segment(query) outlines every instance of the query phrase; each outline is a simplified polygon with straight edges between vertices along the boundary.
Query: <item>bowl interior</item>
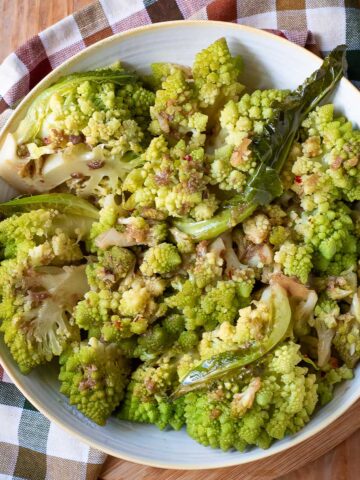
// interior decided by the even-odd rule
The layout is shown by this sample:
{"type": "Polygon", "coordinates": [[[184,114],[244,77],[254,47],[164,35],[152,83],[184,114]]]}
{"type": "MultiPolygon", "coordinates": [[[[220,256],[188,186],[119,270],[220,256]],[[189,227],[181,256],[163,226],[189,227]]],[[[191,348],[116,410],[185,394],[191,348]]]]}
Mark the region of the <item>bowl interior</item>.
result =
{"type": "MultiPolygon", "coordinates": [[[[245,65],[243,80],[246,85],[252,88],[293,88],[322,63],[318,58],[305,50],[273,35],[247,27],[219,22],[171,22],[138,29],[112,37],[80,53],[55,71],[36,87],[20,105],[5,127],[0,142],[4,139],[4,133],[15,129],[28,103],[36,92],[54,81],[56,77],[64,74],[108,65],[118,60],[142,73],[148,73],[151,62],[169,61],[190,66],[196,53],[220,37],[226,37],[232,52],[243,56],[245,65]]],[[[276,443],[267,452],[256,448],[244,453],[213,450],[201,446],[187,436],[185,430],[160,432],[156,427],[111,419],[105,427],[96,426],[68,404],[67,399],[59,393],[56,364],[46,365],[37,369],[27,376],[21,375],[0,337],[0,353],[1,361],[16,384],[33,404],[51,419],[92,445],[113,455],[133,461],[159,467],[187,469],[215,468],[245,463],[260,459],[288,448],[304,440],[323,428],[345,411],[359,396],[360,389],[359,370],[353,381],[343,383],[337,390],[334,400],[315,414],[311,422],[301,431],[276,443]]],[[[337,109],[355,123],[359,122],[360,94],[348,81],[342,80],[332,99],[337,109]]],[[[9,199],[13,193],[3,181],[0,185],[0,202],[9,199]]]]}

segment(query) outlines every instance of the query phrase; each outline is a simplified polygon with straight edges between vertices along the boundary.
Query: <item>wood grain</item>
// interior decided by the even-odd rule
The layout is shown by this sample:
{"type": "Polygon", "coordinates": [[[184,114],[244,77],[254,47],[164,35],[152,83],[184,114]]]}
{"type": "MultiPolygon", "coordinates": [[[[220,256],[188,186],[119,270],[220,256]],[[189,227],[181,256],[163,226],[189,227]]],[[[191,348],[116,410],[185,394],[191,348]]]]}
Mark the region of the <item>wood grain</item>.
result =
{"type": "Polygon", "coordinates": [[[0,61],[17,47],[23,43],[29,38],[60,20],[71,13],[93,2],[90,0],[0,0],[0,61]]]}
{"type": "MultiPolygon", "coordinates": [[[[201,471],[179,471],[158,469],[139,465],[109,457],[98,480],[236,480],[271,480],[276,478],[280,480],[358,480],[360,476],[360,456],[358,452],[360,444],[360,402],[359,402],[335,423],[315,437],[293,449],[260,462],[232,468],[201,471]]],[[[91,0],[0,0],[0,61],[8,54],[33,35],[48,27],[67,15],[91,3],[91,0]]],[[[121,2],[133,0],[117,0],[121,2]]]]}

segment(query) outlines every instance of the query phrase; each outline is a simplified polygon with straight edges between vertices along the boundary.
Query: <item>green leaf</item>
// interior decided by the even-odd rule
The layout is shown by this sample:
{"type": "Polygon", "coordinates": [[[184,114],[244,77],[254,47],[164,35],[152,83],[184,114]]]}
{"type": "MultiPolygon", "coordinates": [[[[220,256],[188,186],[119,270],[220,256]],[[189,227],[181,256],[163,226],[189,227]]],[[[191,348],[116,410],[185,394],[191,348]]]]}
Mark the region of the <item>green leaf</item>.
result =
{"type": "Polygon", "coordinates": [[[53,94],[57,93],[62,96],[69,96],[73,94],[78,85],[87,81],[94,82],[98,84],[110,82],[120,86],[136,81],[137,77],[135,74],[126,71],[122,69],[116,69],[109,68],[100,70],[75,73],[61,78],[53,85],[49,87],[39,94],[28,108],[26,115],[20,124],[16,133],[18,144],[28,143],[30,140],[34,139],[40,130],[42,122],[48,112],[49,106],[49,101],[53,94]]]}
{"type": "MultiPolygon", "coordinates": [[[[281,102],[273,105],[277,113],[272,121],[265,126],[262,134],[253,137],[251,145],[252,152],[258,166],[247,186],[241,200],[241,204],[233,206],[225,210],[220,210],[218,214],[208,220],[197,222],[185,219],[175,221],[174,224],[182,231],[199,241],[213,238],[246,219],[260,205],[267,205],[275,198],[281,195],[283,190],[280,178],[280,174],[302,121],[306,116],[327,94],[331,92],[343,75],[346,68],[345,52],[347,46],[341,45],[334,49],[324,61],[321,67],[317,70],[301,85],[281,102]]],[[[235,195],[236,201],[239,196],[235,195]]],[[[228,200],[228,204],[233,202],[228,200]]]]}
{"type": "Polygon", "coordinates": [[[249,204],[241,204],[234,207],[223,209],[220,213],[216,215],[216,221],[214,222],[207,220],[196,222],[190,220],[184,219],[175,220],[173,223],[179,230],[189,235],[197,241],[211,239],[221,234],[225,231],[233,227],[251,215],[257,206],[249,204]]]}
{"type": "Polygon", "coordinates": [[[320,369],[319,367],[310,357],[302,355],[302,361],[310,365],[314,370],[319,371],[320,369]]]}
{"type": "Polygon", "coordinates": [[[76,215],[89,218],[96,220],[99,218],[99,213],[96,207],[84,199],[69,193],[50,193],[48,194],[44,194],[17,198],[4,203],[0,203],[0,212],[5,216],[10,216],[15,213],[24,212],[36,209],[55,209],[62,213],[76,215]]]}

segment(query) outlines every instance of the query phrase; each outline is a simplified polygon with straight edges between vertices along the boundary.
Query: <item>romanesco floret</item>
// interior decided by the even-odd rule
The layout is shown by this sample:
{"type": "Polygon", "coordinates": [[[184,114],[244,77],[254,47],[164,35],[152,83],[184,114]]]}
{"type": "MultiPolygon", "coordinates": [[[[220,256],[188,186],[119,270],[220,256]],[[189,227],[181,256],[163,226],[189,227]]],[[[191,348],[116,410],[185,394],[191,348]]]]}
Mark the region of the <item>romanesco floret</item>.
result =
{"type": "Polygon", "coordinates": [[[231,323],[236,317],[238,309],[246,302],[239,291],[237,283],[231,280],[227,281],[218,281],[215,285],[210,287],[202,294],[200,289],[192,282],[188,280],[183,284],[178,292],[164,300],[169,307],[179,310],[185,316],[185,326],[187,330],[195,330],[199,328],[205,328],[205,330],[212,330],[220,323],[227,321],[231,323]]]}
{"type": "Polygon", "coordinates": [[[133,335],[140,335],[146,331],[150,323],[164,315],[167,309],[165,304],[156,301],[162,294],[166,285],[164,280],[153,277],[145,278],[137,274],[130,273],[120,284],[107,284],[105,289],[93,282],[93,270],[90,264],[87,272],[94,289],[86,293],[83,300],[77,304],[74,313],[75,322],[82,328],[91,331],[94,336],[117,342],[133,335]]]}
{"type": "Polygon", "coordinates": [[[125,278],[128,273],[133,270],[135,264],[136,258],[133,252],[125,248],[114,246],[104,251],[99,251],[97,262],[91,263],[87,265],[86,270],[88,281],[91,288],[95,290],[98,288],[100,289],[111,288],[116,285],[118,285],[121,279],[125,278]]]}
{"type": "Polygon", "coordinates": [[[12,258],[17,257],[26,260],[34,266],[41,265],[61,265],[83,259],[83,254],[78,244],[78,240],[85,237],[88,233],[92,222],[85,219],[62,214],[55,210],[49,210],[39,209],[18,215],[14,215],[0,222],[0,244],[5,258],[12,258]]]}
{"type": "Polygon", "coordinates": [[[175,243],[180,253],[184,254],[188,254],[193,252],[195,249],[195,241],[188,235],[182,232],[178,229],[175,227],[173,227],[169,229],[169,230],[171,237],[172,242],[175,243]]]}
{"type": "Polygon", "coordinates": [[[274,259],[276,263],[280,264],[285,275],[297,277],[302,283],[306,283],[310,272],[312,268],[312,254],[313,250],[311,245],[297,244],[287,240],[281,245],[279,250],[275,254],[274,259]]]}
{"type": "Polygon", "coordinates": [[[138,209],[140,213],[144,210],[154,209],[166,216],[180,217],[190,214],[197,220],[211,218],[218,206],[218,202],[215,197],[209,193],[206,187],[207,181],[204,171],[205,167],[205,160],[204,151],[202,147],[192,148],[186,145],[184,140],[180,140],[174,147],[170,148],[164,136],[160,136],[153,139],[143,156],[144,164],[140,172],[134,170],[126,179],[123,186],[123,190],[133,192],[124,205],[126,209],[131,210],[138,209]]]}
{"type": "Polygon", "coordinates": [[[143,140],[143,132],[134,120],[128,119],[121,122],[121,121],[115,118],[108,118],[105,112],[95,112],[89,120],[88,124],[83,130],[83,132],[86,137],[86,143],[93,147],[100,144],[108,146],[111,155],[118,155],[121,159],[127,152],[132,152],[135,154],[141,154],[143,149],[141,144],[143,140]]]}
{"type": "Polygon", "coordinates": [[[137,338],[137,345],[134,349],[133,356],[138,357],[145,361],[150,359],[168,349],[170,349],[175,342],[184,331],[185,327],[185,324],[183,316],[178,314],[170,314],[164,318],[161,322],[152,326],[142,335],[137,338]]]}
{"type": "Polygon", "coordinates": [[[351,306],[349,312],[339,315],[337,318],[335,333],[333,340],[333,344],[339,356],[349,368],[354,368],[360,358],[360,302],[359,297],[360,291],[358,290],[353,297],[351,306]]]}
{"type": "MultiPolygon", "coordinates": [[[[166,316],[153,325],[149,327],[145,333],[136,337],[135,336],[125,339],[113,338],[117,343],[126,356],[130,358],[140,358],[143,362],[153,361],[166,351],[172,349],[180,354],[193,350],[197,345],[199,341],[199,336],[197,332],[185,330],[185,321],[183,316],[175,313],[166,316]]],[[[102,329],[104,339],[106,339],[104,333],[107,329],[102,329]]]]}
{"type": "Polygon", "coordinates": [[[252,305],[240,309],[238,313],[238,317],[234,325],[227,321],[222,322],[219,326],[212,331],[203,333],[199,346],[199,351],[201,359],[206,359],[212,356],[220,353],[243,348],[249,345],[261,344],[265,342],[271,332],[275,319],[274,309],[279,307],[273,303],[273,289],[278,288],[277,286],[271,286],[264,290],[259,300],[253,300],[252,305]]]}
{"type": "Polygon", "coordinates": [[[42,102],[34,102],[29,111],[29,115],[19,128],[18,134],[21,140],[21,150],[23,154],[21,178],[26,186],[33,191],[44,192],[52,190],[61,185],[80,196],[100,198],[110,193],[121,194],[121,182],[130,170],[139,166],[138,158],[148,142],[141,127],[146,129],[149,122],[149,112],[144,116],[145,112],[153,101],[154,94],[146,90],[138,83],[131,83],[133,76],[126,81],[122,70],[114,68],[95,72],[86,72],[82,75],[71,75],[43,92],[42,102]],[[118,80],[120,84],[129,83],[123,89],[117,84],[118,80]],[[104,78],[111,78],[115,80],[107,82],[104,78]]]}
{"type": "Polygon", "coordinates": [[[129,372],[129,363],[120,353],[116,345],[103,343],[95,338],[91,338],[87,341],[73,345],[61,355],[60,360],[61,369],[59,376],[61,383],[60,391],[68,397],[71,404],[76,406],[78,410],[95,422],[100,425],[105,425],[107,419],[123,398],[129,372]]]}
{"type": "Polygon", "coordinates": [[[349,243],[349,239],[354,238],[352,234],[354,227],[349,210],[343,203],[336,203],[326,211],[315,210],[310,213],[303,213],[301,217],[295,223],[294,230],[304,238],[304,242],[314,248],[325,261],[331,261],[337,253],[348,252],[345,246],[349,243]]]}
{"type": "Polygon", "coordinates": [[[271,225],[270,221],[268,217],[262,213],[257,214],[252,216],[245,220],[242,224],[246,239],[255,244],[260,244],[266,241],[271,229],[271,225]]]}
{"type": "Polygon", "coordinates": [[[315,253],[313,259],[314,269],[322,274],[333,276],[338,276],[343,272],[347,270],[352,269],[356,266],[357,254],[357,240],[353,235],[349,234],[346,238],[343,238],[343,245],[341,251],[338,251],[331,260],[326,259],[324,256],[319,253],[315,253]]]}
{"type": "Polygon", "coordinates": [[[282,439],[286,434],[296,432],[308,422],[317,402],[317,387],[315,375],[308,373],[308,369],[297,366],[301,359],[299,352],[299,345],[292,342],[286,342],[278,347],[264,358],[264,364],[260,371],[260,376],[247,379],[248,375],[235,377],[224,382],[218,382],[208,392],[192,393],[187,394],[185,398],[185,416],[188,434],[198,442],[211,447],[226,450],[233,448],[243,451],[248,445],[256,445],[262,448],[268,448],[274,439],[282,439]]]}
{"type": "Polygon", "coordinates": [[[168,274],[174,272],[180,266],[182,261],[178,251],[174,245],[167,243],[160,243],[160,244],[150,248],[146,251],[142,262],[140,266],[140,271],[146,276],[152,276],[156,274],[168,274]]]}
{"type": "Polygon", "coordinates": [[[170,401],[169,396],[178,383],[178,377],[176,365],[169,353],[160,358],[155,364],[143,364],[138,367],[132,375],[130,382],[128,386],[123,404],[119,413],[119,418],[138,422],[155,424],[158,428],[163,429],[168,425],[177,430],[181,428],[184,423],[184,399],[182,398],[174,401],[170,401]]]}
{"type": "Polygon", "coordinates": [[[350,314],[343,314],[338,317],[337,322],[336,331],[333,340],[333,344],[340,358],[350,368],[354,368],[360,359],[360,321],[350,314]]]}
{"type": "MultiPolygon", "coordinates": [[[[221,190],[233,190],[242,191],[246,183],[246,177],[245,173],[233,167],[231,162],[233,157],[233,148],[230,146],[225,146],[217,149],[214,153],[212,161],[210,165],[210,183],[213,185],[218,185],[221,190]]],[[[250,150],[243,146],[251,144],[249,139],[244,139],[241,144],[242,155],[244,159],[250,155],[250,150]]],[[[237,156],[238,149],[236,153],[237,156]]]]}
{"type": "Polygon", "coordinates": [[[90,231],[89,238],[89,242],[88,249],[91,251],[96,252],[96,246],[94,241],[99,235],[103,234],[112,228],[116,226],[117,220],[121,215],[121,211],[118,205],[115,200],[115,196],[112,194],[110,194],[101,199],[101,208],[99,212],[99,217],[98,221],[93,223],[90,231]]]}
{"type": "MultiPolygon", "coordinates": [[[[85,142],[93,146],[101,144],[112,153],[124,155],[127,151],[126,145],[134,152],[140,152],[143,134],[136,121],[145,127],[149,122],[149,108],[154,102],[154,94],[143,87],[139,82],[118,86],[110,81],[106,83],[100,83],[89,80],[79,84],[73,92],[66,91],[64,94],[57,92],[53,94],[48,103],[48,111],[43,121],[39,137],[43,140],[44,144],[54,149],[68,144],[85,142]]],[[[30,150],[36,144],[30,144],[30,150]]]]}
{"type": "Polygon", "coordinates": [[[199,243],[196,248],[196,254],[193,266],[189,268],[189,275],[192,280],[199,288],[203,288],[211,284],[216,283],[216,281],[221,279],[223,272],[224,261],[223,257],[225,249],[225,245],[221,239],[217,239],[209,245],[206,241],[199,243]]]}
{"type": "Polygon", "coordinates": [[[360,180],[358,167],[360,151],[360,131],[353,129],[352,125],[343,117],[334,118],[334,105],[328,104],[317,108],[309,114],[308,118],[302,124],[309,136],[317,136],[319,142],[321,142],[321,148],[322,162],[327,174],[332,181],[335,188],[338,188],[342,193],[345,200],[352,201],[360,199],[360,180]]]}
{"type": "Polygon", "coordinates": [[[286,90],[257,90],[250,94],[245,93],[237,103],[232,101],[227,103],[221,113],[220,119],[221,129],[218,140],[222,139],[227,145],[238,147],[243,139],[254,133],[261,133],[265,124],[274,117],[276,110],[276,103],[282,101],[290,92],[286,90]]]}
{"type": "Polygon", "coordinates": [[[215,149],[213,154],[210,154],[210,184],[218,185],[221,190],[235,190],[242,192],[248,181],[250,175],[254,173],[257,163],[251,152],[252,134],[261,133],[265,124],[274,116],[276,109],[271,107],[277,100],[281,100],[288,95],[288,91],[272,90],[256,91],[250,94],[243,95],[238,103],[231,101],[226,104],[220,115],[220,131],[212,141],[215,149]]]}
{"type": "Polygon", "coordinates": [[[138,124],[144,131],[148,127],[150,120],[150,107],[154,106],[155,98],[155,94],[151,91],[146,89],[139,83],[131,83],[123,86],[118,92],[118,97],[121,98],[124,104],[130,112],[131,116],[135,119],[138,124]]]}
{"type": "MultiPolygon", "coordinates": [[[[154,106],[150,107],[150,112],[152,120],[150,127],[150,132],[154,135],[164,134],[178,138],[193,133],[197,138],[197,143],[203,143],[205,136],[200,134],[205,131],[207,123],[207,116],[199,111],[199,107],[194,86],[194,83],[185,70],[179,66],[168,64],[166,76],[162,80],[161,88],[156,91],[155,102],[154,106]]],[[[154,68],[158,68],[157,64],[154,68]]]]}
{"type": "Polygon", "coordinates": [[[125,247],[130,247],[138,245],[155,245],[164,241],[167,236],[167,225],[163,222],[151,219],[147,220],[141,216],[125,216],[125,211],[116,202],[113,195],[109,195],[104,198],[102,209],[100,210],[98,222],[93,223],[90,233],[90,239],[88,247],[92,252],[100,252],[107,249],[112,246],[125,247]]]}
{"type": "Polygon", "coordinates": [[[319,402],[322,406],[328,403],[333,399],[334,391],[335,386],[339,383],[345,380],[351,380],[354,375],[352,370],[345,365],[341,365],[343,366],[336,368],[332,368],[324,375],[319,375],[318,382],[318,388],[319,402]]]}
{"type": "Polygon", "coordinates": [[[88,289],[84,266],[44,267],[34,269],[15,259],[10,259],[2,262],[0,269],[0,290],[1,294],[0,313],[0,329],[4,334],[4,340],[20,369],[24,373],[29,373],[33,367],[51,360],[53,356],[59,356],[69,343],[79,338],[79,329],[74,323],[72,318],[74,306],[88,289]]]}
{"type": "Polygon", "coordinates": [[[213,107],[209,111],[214,112],[229,100],[237,100],[244,87],[238,80],[242,70],[242,60],[240,56],[233,57],[230,52],[225,38],[221,38],[205,49],[196,55],[193,67],[193,72],[194,82],[201,108],[213,107]]]}

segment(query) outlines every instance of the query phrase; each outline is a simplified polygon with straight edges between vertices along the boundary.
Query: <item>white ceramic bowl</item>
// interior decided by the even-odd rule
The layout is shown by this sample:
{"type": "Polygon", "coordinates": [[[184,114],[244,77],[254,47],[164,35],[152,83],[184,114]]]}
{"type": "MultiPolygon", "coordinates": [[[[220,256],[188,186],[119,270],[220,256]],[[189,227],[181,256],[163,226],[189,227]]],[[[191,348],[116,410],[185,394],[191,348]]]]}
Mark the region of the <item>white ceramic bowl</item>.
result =
{"type": "MultiPolygon", "coordinates": [[[[253,28],[220,22],[188,22],[180,21],[142,27],[104,40],[74,56],[40,82],[22,102],[7,123],[0,138],[0,145],[4,138],[4,133],[15,129],[27,105],[39,91],[64,74],[109,65],[118,59],[142,73],[148,73],[151,62],[168,61],[191,66],[196,53],[220,37],[226,37],[232,52],[243,56],[245,62],[244,83],[252,88],[259,87],[293,88],[321,64],[321,60],[313,54],[279,37],[253,28]]],[[[255,461],[285,450],[307,439],[328,425],[348,409],[360,396],[360,374],[359,367],[354,379],[339,386],[332,402],[320,410],[306,427],[296,434],[274,443],[269,450],[252,449],[245,453],[219,451],[201,446],[187,436],[185,431],[159,431],[156,427],[111,419],[105,427],[98,427],[69,405],[67,399],[60,394],[55,365],[46,365],[35,370],[28,376],[21,375],[4,344],[0,338],[0,359],[8,373],[21,391],[42,413],[85,442],[114,456],[135,462],[158,467],[184,469],[200,469],[230,466],[255,461]]],[[[360,93],[344,78],[332,98],[338,110],[359,125],[360,93]]],[[[0,188],[0,200],[8,199],[13,192],[4,183],[0,188]]]]}

